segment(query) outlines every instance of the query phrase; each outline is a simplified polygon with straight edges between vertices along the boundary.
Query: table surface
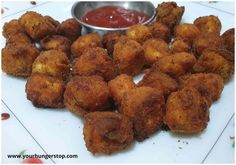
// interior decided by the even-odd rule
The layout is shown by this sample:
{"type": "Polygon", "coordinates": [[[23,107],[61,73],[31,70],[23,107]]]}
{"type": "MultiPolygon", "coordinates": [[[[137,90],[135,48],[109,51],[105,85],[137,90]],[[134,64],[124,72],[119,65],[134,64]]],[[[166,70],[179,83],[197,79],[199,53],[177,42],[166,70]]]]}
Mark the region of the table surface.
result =
{"type": "MultiPolygon", "coordinates": [[[[8,76],[4,73],[1,73],[2,83],[2,104],[1,113],[5,112],[10,114],[10,119],[1,122],[2,136],[2,153],[1,157],[2,163],[20,163],[22,159],[11,159],[7,158],[7,154],[18,154],[24,150],[28,154],[55,154],[56,150],[60,154],[68,154],[68,150],[73,154],[78,153],[79,159],[42,159],[44,163],[65,163],[80,162],[84,163],[107,162],[108,157],[97,157],[94,159],[80,161],[80,157],[91,158],[91,154],[87,152],[83,141],[74,142],[72,137],[67,135],[73,130],[78,134],[82,134],[82,121],[72,114],[66,111],[40,110],[24,109],[26,107],[19,107],[23,104],[28,106],[32,106],[30,102],[25,98],[24,88],[25,80],[8,76]],[[79,149],[86,152],[81,153],[67,146],[79,145],[79,149]],[[14,85],[17,81],[19,88],[14,85]],[[22,92],[22,96],[17,94],[22,92]],[[18,97],[24,97],[22,104],[22,98],[18,97]],[[62,129],[64,132],[60,133],[62,129]]],[[[220,109],[217,109],[217,104],[225,99],[229,99],[233,102],[225,106],[225,110],[231,109],[226,114],[222,113],[222,122],[216,130],[211,124],[217,123],[218,118],[212,118],[206,131],[209,134],[214,134],[214,138],[209,138],[203,135],[198,137],[176,137],[165,132],[158,134],[159,141],[171,138],[175,142],[165,145],[176,151],[174,156],[171,154],[168,162],[164,157],[157,162],[154,156],[152,160],[146,160],[145,157],[138,162],[147,162],[154,163],[158,162],[173,163],[175,162],[180,163],[184,162],[197,163],[234,163],[234,131],[235,125],[234,112],[234,77],[230,84],[225,87],[226,93],[233,93],[230,95],[224,95],[221,100],[214,104],[211,113],[220,113],[220,109]],[[196,155],[193,154],[196,152],[189,152],[192,148],[203,152],[196,155]]],[[[48,14],[57,18],[58,12],[69,11],[74,2],[38,2],[35,4],[28,2],[6,2],[2,1],[2,17],[1,28],[5,22],[18,17],[23,13],[29,10],[38,11],[43,14],[48,14]],[[49,14],[49,10],[57,5],[60,10],[49,14]]],[[[186,6],[193,6],[199,10],[198,12],[204,11],[201,15],[215,13],[220,17],[229,19],[227,24],[222,26],[223,31],[230,27],[228,26],[234,26],[234,2],[206,2],[181,2],[186,6]]],[[[115,155],[111,159],[116,160],[115,157],[119,158],[119,163],[125,162],[132,163],[132,158],[127,159],[126,154],[133,151],[125,151],[126,153],[115,155]]],[[[152,137],[142,144],[147,146],[160,145],[155,141],[155,137],[152,137]]],[[[134,148],[134,156],[140,156],[142,148],[135,144],[134,148]]],[[[58,19],[60,21],[68,18],[68,15],[61,15],[58,19]]],[[[188,7],[186,13],[195,12],[188,7]]],[[[157,153],[161,157],[165,150],[157,153]]],[[[1,44],[6,44],[2,38],[1,44]]]]}

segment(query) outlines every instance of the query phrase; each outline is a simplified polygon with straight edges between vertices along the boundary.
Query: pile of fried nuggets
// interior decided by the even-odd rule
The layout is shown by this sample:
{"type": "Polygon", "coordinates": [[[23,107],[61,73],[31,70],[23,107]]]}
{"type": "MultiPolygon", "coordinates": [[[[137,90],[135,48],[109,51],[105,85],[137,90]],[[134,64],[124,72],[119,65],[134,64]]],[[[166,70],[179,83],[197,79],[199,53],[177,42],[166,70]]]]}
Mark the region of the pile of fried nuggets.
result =
{"type": "Polygon", "coordinates": [[[221,35],[221,23],[217,16],[210,15],[197,18],[193,23],[180,23],[185,7],[180,7],[174,2],[164,2],[158,5],[156,15],[156,21],[146,26],[139,24],[133,26],[125,32],[121,31],[108,32],[102,37],[95,32],[81,36],[81,25],[74,19],[69,19],[60,23],[49,16],[45,16],[31,11],[25,13],[17,20],[12,20],[3,26],[3,35],[6,39],[6,46],[2,50],[2,70],[9,75],[27,77],[26,90],[27,98],[37,107],[61,108],[65,106],[72,112],[84,119],[84,139],[88,150],[93,153],[100,153],[109,154],[123,149],[132,143],[134,138],[140,142],[159,130],[167,127],[172,133],[191,134],[202,132],[207,126],[209,119],[209,108],[213,102],[219,99],[225,83],[229,80],[234,71],[234,28],[228,30],[221,35]],[[138,84],[134,83],[132,77],[140,73],[145,67],[143,79],[138,84]],[[40,43],[40,50],[35,46],[36,42],[40,43]],[[112,111],[118,107],[118,112],[112,111]]]}

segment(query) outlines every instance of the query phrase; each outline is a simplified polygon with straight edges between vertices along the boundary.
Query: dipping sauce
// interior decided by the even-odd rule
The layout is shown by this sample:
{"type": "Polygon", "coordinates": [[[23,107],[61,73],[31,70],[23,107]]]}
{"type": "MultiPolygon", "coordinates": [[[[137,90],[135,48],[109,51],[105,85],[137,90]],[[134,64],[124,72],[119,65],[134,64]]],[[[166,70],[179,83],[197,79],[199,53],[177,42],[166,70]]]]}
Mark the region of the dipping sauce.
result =
{"type": "Polygon", "coordinates": [[[119,28],[128,27],[139,23],[143,23],[149,19],[150,17],[144,13],[129,9],[126,9],[122,7],[114,6],[105,6],[103,7],[97,8],[86,13],[81,19],[82,22],[92,25],[100,27],[113,28],[119,28]]]}

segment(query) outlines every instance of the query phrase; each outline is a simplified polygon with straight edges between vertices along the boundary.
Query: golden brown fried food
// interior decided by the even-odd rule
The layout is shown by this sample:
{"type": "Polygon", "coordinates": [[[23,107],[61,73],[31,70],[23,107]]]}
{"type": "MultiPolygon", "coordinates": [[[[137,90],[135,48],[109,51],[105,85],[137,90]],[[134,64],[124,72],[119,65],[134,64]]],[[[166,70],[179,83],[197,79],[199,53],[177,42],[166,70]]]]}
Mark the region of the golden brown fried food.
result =
{"type": "Polygon", "coordinates": [[[116,105],[120,105],[123,95],[128,91],[132,89],[136,88],[136,84],[133,82],[133,78],[132,77],[125,74],[122,74],[118,76],[114,79],[108,82],[108,85],[110,89],[110,91],[114,101],[115,101],[116,105]]]}
{"type": "Polygon", "coordinates": [[[44,16],[45,19],[49,22],[56,28],[57,28],[57,27],[60,23],[60,22],[51,17],[47,15],[48,16],[44,16]]]}
{"type": "Polygon", "coordinates": [[[20,33],[16,33],[12,35],[6,40],[6,44],[28,44],[32,43],[31,39],[24,33],[18,32],[20,33]]]}
{"type": "Polygon", "coordinates": [[[157,8],[156,9],[156,21],[159,22],[166,24],[170,29],[173,34],[174,30],[175,26],[179,24],[182,18],[182,16],[185,10],[185,7],[183,6],[177,6],[176,2],[164,2],[160,4],[159,4],[157,8]]]}
{"type": "Polygon", "coordinates": [[[158,38],[162,39],[166,42],[169,43],[171,40],[171,34],[170,30],[168,26],[160,22],[154,22],[150,24],[149,23],[148,27],[154,38],[158,38]]]}
{"type": "Polygon", "coordinates": [[[149,137],[149,136],[157,131],[162,127],[163,123],[163,119],[165,107],[165,101],[162,92],[150,87],[141,87],[130,90],[126,93],[124,95],[121,102],[120,112],[125,115],[132,119],[134,127],[134,135],[137,140],[138,141],[142,141],[149,137]]]}
{"type": "Polygon", "coordinates": [[[6,47],[2,49],[2,60],[1,58],[2,66],[2,70],[8,74],[10,75],[17,76],[27,77],[28,76],[31,74],[32,66],[33,63],[36,58],[39,54],[39,52],[37,48],[32,44],[7,44],[7,46],[6,47]]]}
{"type": "Polygon", "coordinates": [[[59,25],[58,25],[56,30],[57,34],[67,37],[71,42],[75,41],[81,34],[82,27],[81,26],[79,22],[74,18],[69,18],[71,19],[68,19],[64,21],[59,25]]]}
{"type": "Polygon", "coordinates": [[[151,65],[157,61],[160,57],[167,56],[169,55],[169,47],[167,43],[164,40],[160,39],[156,39],[152,38],[147,40],[143,43],[144,53],[145,60],[147,65],[151,65]]]}
{"type": "Polygon", "coordinates": [[[193,41],[196,37],[200,35],[200,31],[194,24],[184,23],[182,24],[180,24],[176,26],[175,31],[175,36],[176,38],[180,38],[184,40],[191,45],[193,41]]]}
{"type": "Polygon", "coordinates": [[[198,133],[204,130],[207,126],[207,124],[209,120],[209,106],[207,102],[195,88],[183,88],[182,90],[175,92],[171,93],[169,97],[168,98],[166,105],[166,113],[164,119],[164,123],[168,126],[171,131],[171,132],[185,134],[189,134],[198,133]]]}
{"type": "Polygon", "coordinates": [[[234,69],[234,64],[226,59],[220,54],[213,50],[214,51],[209,50],[205,50],[199,58],[195,65],[194,64],[193,70],[197,73],[212,73],[219,74],[224,80],[226,82],[228,81],[233,73],[234,69]]]}
{"type": "Polygon", "coordinates": [[[87,114],[85,117],[85,122],[83,130],[84,138],[86,145],[87,149],[94,154],[96,153],[111,154],[113,153],[124,149],[132,143],[133,137],[132,123],[129,118],[124,115],[118,113],[112,112],[94,112],[87,114]]]}
{"type": "Polygon", "coordinates": [[[67,57],[70,58],[70,50],[71,42],[68,38],[58,35],[50,35],[46,37],[40,41],[40,46],[41,44],[42,49],[46,50],[50,50],[53,49],[61,51],[67,54],[67,57]]]}
{"type": "Polygon", "coordinates": [[[111,110],[112,102],[112,100],[108,85],[107,84],[103,79],[102,77],[98,76],[75,76],[67,83],[66,88],[64,95],[64,103],[69,110],[77,115],[82,117],[86,114],[90,112],[99,111],[104,111],[111,110]]]}
{"type": "Polygon", "coordinates": [[[175,79],[172,78],[166,74],[158,71],[150,71],[146,73],[143,78],[138,84],[138,86],[144,86],[151,87],[157,89],[157,90],[162,92],[165,98],[167,98],[169,94],[177,90],[178,88],[178,84],[175,79]]]}
{"type": "Polygon", "coordinates": [[[108,32],[104,35],[103,36],[102,42],[105,49],[106,48],[107,50],[109,55],[112,56],[114,48],[114,46],[118,40],[120,36],[121,37],[123,34],[124,36],[124,31],[112,31],[108,32]]]}
{"type": "Polygon", "coordinates": [[[110,58],[105,50],[105,49],[97,47],[98,48],[93,48],[89,49],[83,53],[80,57],[75,59],[73,62],[72,71],[72,75],[75,76],[75,75],[82,76],[98,75],[104,78],[105,81],[108,81],[114,78],[117,74],[117,70],[115,66],[114,66],[111,58],[110,58]]]}
{"type": "Polygon", "coordinates": [[[148,39],[152,38],[152,34],[148,27],[144,25],[140,24],[138,24],[131,26],[126,32],[126,36],[129,38],[138,42],[141,44],[148,39]]]}
{"type": "Polygon", "coordinates": [[[221,23],[218,17],[213,15],[208,15],[210,16],[205,16],[197,18],[194,22],[194,23],[202,33],[214,32],[215,33],[220,34],[221,28],[221,23]]]}
{"type": "Polygon", "coordinates": [[[64,107],[63,100],[63,94],[65,89],[65,85],[63,81],[53,77],[47,75],[41,74],[32,74],[27,80],[26,87],[25,91],[27,95],[27,99],[31,101],[32,101],[33,105],[37,107],[42,107],[47,108],[45,107],[54,108],[62,108],[64,107]]]}
{"type": "Polygon", "coordinates": [[[196,38],[193,43],[193,50],[196,56],[199,57],[205,49],[214,48],[220,48],[224,49],[225,47],[224,41],[222,37],[217,34],[212,32],[213,33],[203,33],[196,38]]]}
{"type": "Polygon", "coordinates": [[[69,61],[66,55],[66,54],[61,51],[55,50],[50,50],[46,51],[42,51],[38,57],[35,60],[32,67],[32,73],[39,73],[49,75],[57,78],[63,80],[67,80],[67,79],[69,75],[70,68],[69,65],[69,61]]]}
{"type": "Polygon", "coordinates": [[[191,53],[192,51],[191,44],[190,44],[183,39],[179,38],[175,38],[171,43],[171,52],[174,53],[186,52],[191,53]]]}
{"type": "Polygon", "coordinates": [[[203,97],[208,101],[209,105],[214,101],[218,100],[223,90],[224,86],[223,79],[218,74],[208,73],[199,73],[197,74],[193,74],[189,76],[183,82],[183,87],[186,88],[184,87],[194,88],[198,90],[198,91],[201,95],[203,97]]]}
{"type": "Polygon", "coordinates": [[[22,27],[17,19],[14,19],[4,24],[3,29],[2,35],[7,39],[12,35],[18,33],[23,33],[25,32],[23,27],[22,27]]]}
{"type": "Polygon", "coordinates": [[[222,37],[225,42],[226,48],[233,53],[234,53],[234,51],[235,47],[234,49],[235,43],[234,44],[235,40],[235,35],[234,28],[231,28],[229,29],[222,34],[222,37]]]}
{"type": "Polygon", "coordinates": [[[182,75],[183,75],[191,70],[193,66],[196,62],[196,60],[195,56],[189,53],[183,52],[179,53],[176,53],[170,56],[165,56],[161,58],[152,66],[152,70],[158,70],[171,76],[172,77],[176,78],[182,75]]]}
{"type": "Polygon", "coordinates": [[[124,73],[133,76],[140,72],[145,62],[144,51],[142,46],[137,42],[128,38],[129,37],[122,36],[124,37],[120,37],[118,41],[115,45],[114,47],[113,58],[114,62],[118,69],[120,73],[124,73]]]}
{"type": "Polygon", "coordinates": [[[82,53],[87,49],[93,48],[96,47],[100,47],[104,46],[102,44],[102,39],[100,35],[96,32],[92,32],[94,33],[91,33],[81,36],[76,40],[72,43],[71,47],[71,51],[73,55],[73,58],[77,58],[77,57],[81,56],[82,53]]]}
{"type": "Polygon", "coordinates": [[[24,28],[24,29],[29,36],[33,39],[37,41],[38,41],[47,36],[48,35],[50,35],[55,34],[56,30],[55,26],[50,22],[46,19],[40,14],[32,11],[28,11],[20,17],[19,22],[24,28]]]}

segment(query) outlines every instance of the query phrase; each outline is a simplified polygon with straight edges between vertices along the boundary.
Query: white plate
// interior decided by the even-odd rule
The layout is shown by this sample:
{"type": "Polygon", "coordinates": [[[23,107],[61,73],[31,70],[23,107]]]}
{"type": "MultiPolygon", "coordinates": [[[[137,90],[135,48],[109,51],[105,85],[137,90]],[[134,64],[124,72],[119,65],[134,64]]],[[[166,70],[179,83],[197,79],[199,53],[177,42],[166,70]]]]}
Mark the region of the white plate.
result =
{"type": "MultiPolygon", "coordinates": [[[[171,163],[176,162],[181,163],[185,162],[192,163],[200,163],[204,161],[208,154],[234,113],[234,77],[230,82],[225,85],[221,98],[210,107],[210,121],[206,130],[201,134],[193,136],[176,136],[168,132],[162,131],[156,133],[148,139],[141,143],[134,142],[130,148],[126,150],[110,156],[95,156],[88,152],[85,146],[82,133],[83,125],[83,121],[78,117],[72,114],[65,109],[60,109],[56,110],[35,108],[26,98],[25,89],[26,80],[9,76],[1,72],[2,82],[2,101],[8,106],[10,111],[16,115],[19,120],[48,154],[78,154],[78,159],[52,159],[57,163],[123,163],[171,163]]],[[[204,6],[197,3],[187,2],[180,2],[177,4],[185,6],[185,11],[182,22],[193,22],[197,17],[211,14],[218,16],[222,23],[222,32],[234,26],[234,15],[226,12],[204,6]]],[[[44,15],[49,15],[58,20],[61,21],[71,17],[70,10],[72,6],[73,2],[50,2],[32,8],[33,11],[36,11],[44,15]]],[[[25,11],[9,15],[2,18],[1,26],[6,22],[12,19],[19,18],[25,11]]],[[[16,136],[21,133],[17,128],[14,130],[16,136]]],[[[12,136],[12,134],[4,134],[1,136],[12,136]]],[[[18,153],[4,153],[4,155],[9,154],[19,154],[18,153]]],[[[6,40],[1,40],[3,46],[6,40]]],[[[3,147],[3,152],[9,152],[3,147]]],[[[136,82],[141,78],[135,78],[136,82]]],[[[3,137],[6,140],[11,137],[3,137]]],[[[13,145],[8,145],[11,147],[17,147],[13,145]]],[[[233,160],[232,156],[228,159],[233,160]]],[[[155,6],[158,3],[154,2],[155,6]]],[[[2,142],[7,144],[7,141],[2,142]]],[[[23,143],[22,140],[18,142],[23,143]]],[[[9,162],[5,159],[6,163],[9,162]]]]}

